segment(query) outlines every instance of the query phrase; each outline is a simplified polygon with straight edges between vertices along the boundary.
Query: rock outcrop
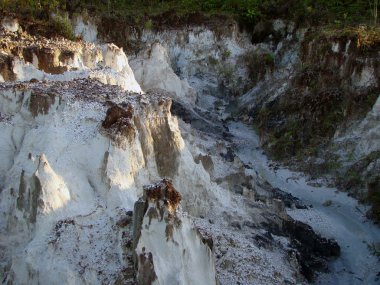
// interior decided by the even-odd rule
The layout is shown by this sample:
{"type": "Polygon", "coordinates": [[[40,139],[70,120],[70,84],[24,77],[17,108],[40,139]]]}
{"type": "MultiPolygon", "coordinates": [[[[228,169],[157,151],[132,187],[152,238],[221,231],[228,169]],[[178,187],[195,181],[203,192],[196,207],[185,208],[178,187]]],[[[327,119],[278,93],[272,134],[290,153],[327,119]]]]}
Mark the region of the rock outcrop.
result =
{"type": "MultiPolygon", "coordinates": [[[[167,29],[144,29],[128,20],[111,17],[99,17],[86,22],[79,20],[75,22],[75,28],[82,31],[90,30],[92,35],[96,33],[98,41],[114,42],[125,49],[130,58],[139,83],[149,88],[162,88],[168,91],[175,92],[178,97],[187,94],[187,99],[194,102],[195,97],[201,106],[208,107],[212,104],[212,96],[221,97],[240,94],[249,89],[250,85],[248,79],[247,61],[245,57],[248,51],[260,49],[260,45],[253,46],[249,35],[239,31],[238,24],[230,19],[216,19],[207,23],[199,22],[198,17],[202,18],[201,14],[192,16],[188,23],[177,24],[167,29]],[[159,81],[150,75],[157,74],[163,81],[159,81]],[[160,63],[160,66],[152,66],[148,63],[160,63]],[[118,30],[113,29],[115,24],[119,26],[118,30]],[[195,96],[196,92],[203,96],[195,96]]],[[[165,22],[170,19],[162,19],[158,22],[165,22]]]]}
{"type": "Polygon", "coordinates": [[[135,92],[141,92],[141,88],[136,81],[133,73],[128,64],[128,60],[123,50],[111,44],[100,46],[84,42],[73,42],[63,39],[50,40],[40,36],[32,36],[23,32],[14,32],[3,29],[0,32],[1,36],[0,77],[1,81],[15,80],[19,81],[38,80],[70,80],[76,78],[95,78],[106,84],[117,85],[121,86],[123,89],[135,92]]]}
{"type": "Polygon", "coordinates": [[[0,141],[1,155],[1,231],[8,234],[1,237],[0,242],[4,251],[3,272],[8,283],[55,283],[61,280],[98,284],[117,280],[128,273],[128,260],[123,257],[123,239],[122,230],[115,230],[115,219],[121,212],[133,209],[133,204],[142,193],[142,186],[162,176],[170,176],[177,187],[182,186],[181,194],[188,202],[183,203],[185,209],[196,215],[206,212],[208,201],[213,192],[207,172],[193,161],[181,138],[175,120],[170,114],[171,100],[159,92],[146,95],[127,93],[118,87],[105,85],[94,80],[78,79],[71,81],[52,82],[0,83],[0,108],[1,116],[0,127],[2,134],[0,141]],[[53,233],[58,221],[71,221],[60,226],[58,237],[53,233]],[[195,190],[193,181],[206,181],[195,190]],[[20,250],[24,253],[16,258],[12,253],[20,250]],[[79,246],[86,240],[90,243],[88,247],[79,246]],[[191,171],[191,177],[182,175],[191,171]]]}
{"type": "Polygon", "coordinates": [[[196,230],[192,224],[191,220],[183,214],[179,207],[181,196],[174,188],[170,180],[165,179],[158,183],[144,187],[144,194],[142,200],[135,205],[135,212],[144,213],[139,219],[135,219],[135,223],[141,223],[134,234],[137,238],[136,251],[138,273],[137,274],[137,279],[140,284],[216,284],[214,257],[212,252],[208,244],[204,243],[196,230]]]}
{"type": "Polygon", "coordinates": [[[82,17],[81,15],[77,15],[77,16],[73,18],[73,22],[74,32],[75,36],[82,38],[83,40],[87,42],[96,43],[98,40],[97,35],[98,37],[98,31],[96,24],[88,16],[87,14],[87,17],[82,17]]]}
{"type": "Polygon", "coordinates": [[[159,88],[165,90],[165,91],[174,93],[174,97],[183,101],[195,104],[197,98],[196,96],[196,92],[189,84],[186,79],[180,79],[174,72],[170,65],[170,61],[166,50],[160,43],[156,42],[151,45],[152,46],[143,51],[130,63],[136,78],[143,90],[155,89],[159,88]]]}
{"type": "Polygon", "coordinates": [[[291,241],[290,246],[295,252],[296,256],[301,268],[301,272],[310,283],[315,279],[315,272],[321,272],[328,271],[328,262],[339,257],[340,255],[340,247],[335,240],[323,238],[315,232],[309,225],[292,219],[287,217],[278,224],[276,223],[265,225],[271,234],[285,236],[289,237],[291,241]]]}

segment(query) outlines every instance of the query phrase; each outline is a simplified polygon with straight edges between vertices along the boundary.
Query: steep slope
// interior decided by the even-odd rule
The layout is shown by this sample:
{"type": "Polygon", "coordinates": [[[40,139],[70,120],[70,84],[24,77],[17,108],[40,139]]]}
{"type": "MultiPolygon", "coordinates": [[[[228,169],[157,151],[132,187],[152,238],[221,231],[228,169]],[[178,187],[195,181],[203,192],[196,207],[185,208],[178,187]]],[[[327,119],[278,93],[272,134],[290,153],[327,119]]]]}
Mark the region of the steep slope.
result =
{"type": "Polygon", "coordinates": [[[131,67],[133,70],[137,80],[144,90],[159,88],[169,92],[173,92],[178,99],[187,102],[191,104],[195,104],[196,99],[196,92],[190,86],[186,80],[181,80],[174,72],[169,63],[170,63],[167,52],[159,43],[153,43],[151,47],[143,51],[135,60],[131,61],[131,67]]]}
{"type": "Polygon", "coordinates": [[[254,121],[260,132],[262,144],[271,156],[315,177],[322,175],[331,175],[340,189],[349,192],[358,198],[367,200],[374,205],[371,217],[376,219],[378,211],[379,182],[378,169],[379,162],[378,125],[379,72],[378,41],[369,29],[359,28],[348,32],[309,30],[298,43],[299,57],[291,66],[289,76],[280,78],[277,76],[281,71],[281,64],[276,65],[273,74],[268,78],[258,83],[257,87],[238,99],[238,110],[254,121]]]}
{"type": "Polygon", "coordinates": [[[1,69],[2,79],[18,82],[1,84],[1,144],[1,219],[2,273],[4,282],[20,284],[60,284],[64,281],[89,284],[123,282],[128,279],[133,280],[135,275],[132,261],[125,245],[132,237],[132,232],[126,219],[132,215],[133,204],[142,193],[143,186],[164,176],[170,176],[176,185],[181,186],[185,210],[197,215],[206,212],[213,191],[207,173],[193,161],[181,138],[175,119],[170,116],[171,101],[161,91],[143,95],[129,91],[141,92],[122,50],[112,45],[98,46],[81,42],[77,43],[61,40],[50,40],[40,37],[32,37],[16,30],[12,31],[2,30],[2,53],[5,63],[1,69]],[[196,192],[192,189],[196,180],[199,184],[196,192]],[[103,83],[118,85],[129,92],[103,83]],[[190,173],[191,177],[184,177],[182,173],[190,173]],[[98,79],[77,79],[73,78],[94,78],[98,79]],[[30,82],[18,83],[30,79],[30,82]]]}
{"type": "Polygon", "coordinates": [[[172,177],[176,185],[181,186],[185,209],[194,214],[204,213],[212,195],[212,189],[203,188],[211,185],[201,168],[192,161],[175,126],[175,121],[169,116],[170,100],[158,95],[127,94],[119,89],[103,85],[95,81],[78,80],[67,82],[8,84],[1,86],[1,112],[4,117],[0,125],[5,135],[1,137],[2,155],[2,186],[1,198],[3,243],[6,252],[12,249],[11,243],[18,239],[16,248],[25,248],[26,255],[20,259],[14,256],[8,279],[16,283],[60,283],[66,274],[70,274],[74,280],[90,283],[117,277],[124,263],[120,238],[115,224],[123,211],[131,210],[135,201],[142,193],[142,186],[163,176],[172,177]],[[102,247],[107,258],[95,257],[90,261],[89,248],[81,248],[80,244],[87,240],[102,247]],[[70,246],[66,240],[60,242],[66,230],[76,230],[78,239],[70,246]],[[82,257],[88,261],[83,274],[77,266],[82,257]],[[106,246],[107,232],[114,232],[113,242],[106,246]],[[194,192],[192,181],[204,181],[194,192]],[[181,174],[191,170],[193,175],[185,180],[181,174]],[[103,240],[95,233],[101,228],[105,235],[103,240]],[[45,266],[57,253],[57,260],[45,266]],[[110,265],[109,258],[116,254],[115,258],[110,265]],[[95,273],[104,265],[102,273],[95,273]],[[113,243],[120,244],[117,248],[112,247],[113,243]],[[72,252],[75,256],[71,257],[66,251],[72,252]],[[35,263],[38,258],[45,263],[35,263]],[[55,272],[54,276],[49,273],[53,268],[55,272]],[[114,105],[107,110],[107,104],[114,105]],[[63,256],[56,252],[63,251],[63,256]]]}
{"type": "MultiPolygon", "coordinates": [[[[180,32],[174,40],[169,33],[154,34],[147,31],[144,51],[131,60],[143,69],[136,77],[139,82],[151,82],[148,88],[163,87],[168,91],[156,89],[142,94],[122,50],[113,45],[100,46],[81,42],[71,42],[60,39],[48,40],[41,37],[34,38],[19,31],[2,31],[5,62],[1,73],[5,82],[0,84],[0,130],[4,135],[0,137],[1,236],[1,271],[6,284],[105,284],[178,284],[235,284],[297,284],[315,279],[314,271],[326,270],[328,261],[340,254],[336,241],[321,237],[308,226],[292,219],[287,213],[280,193],[249,162],[235,153],[237,142],[223,121],[227,98],[236,86],[217,70],[225,64],[238,64],[246,51],[244,44],[258,52],[259,46],[252,47],[244,36],[240,39],[234,32],[232,37],[220,38],[213,32],[202,27],[180,32]],[[186,93],[173,94],[170,82],[185,82],[184,77],[198,93],[195,108],[193,94],[186,93]],[[210,46],[218,59],[224,58],[221,65],[203,65],[208,53],[210,46]],[[188,114],[189,125],[171,114],[173,99],[179,115],[188,114]],[[223,52],[225,46],[231,46],[231,53],[223,52]],[[156,75],[162,80],[150,81],[156,75]],[[29,69],[32,73],[18,72],[29,69]],[[154,43],[158,37],[162,43],[154,43]]],[[[230,79],[245,80],[248,70],[245,64],[230,79]]]]}

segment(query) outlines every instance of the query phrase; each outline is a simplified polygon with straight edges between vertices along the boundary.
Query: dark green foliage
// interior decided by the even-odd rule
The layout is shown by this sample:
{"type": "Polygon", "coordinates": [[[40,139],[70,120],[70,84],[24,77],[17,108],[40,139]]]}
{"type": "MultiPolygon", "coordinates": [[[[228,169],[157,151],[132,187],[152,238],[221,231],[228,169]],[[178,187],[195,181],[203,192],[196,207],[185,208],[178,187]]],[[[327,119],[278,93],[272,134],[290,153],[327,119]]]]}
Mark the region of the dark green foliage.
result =
{"type": "Polygon", "coordinates": [[[46,30],[51,30],[52,34],[57,34],[65,37],[72,40],[74,39],[73,29],[70,21],[67,15],[63,15],[62,12],[66,10],[66,1],[60,0],[0,0],[0,6],[1,10],[15,13],[20,14],[26,18],[30,18],[38,20],[45,26],[50,27],[46,30]]]}
{"type": "Polygon", "coordinates": [[[66,38],[71,39],[69,40],[74,40],[75,38],[72,25],[69,18],[66,16],[57,15],[51,19],[51,25],[54,31],[66,38]]]}
{"type": "Polygon", "coordinates": [[[256,23],[260,20],[264,19],[279,18],[286,18],[303,22],[309,22],[345,24],[355,22],[369,22],[371,15],[371,7],[368,0],[252,0],[182,0],[180,1],[168,0],[70,0],[0,0],[0,8],[12,11],[28,13],[34,16],[40,16],[59,9],[66,11],[73,12],[79,11],[85,8],[92,12],[103,13],[110,13],[124,15],[130,15],[143,14],[150,15],[161,14],[171,10],[181,14],[185,14],[197,12],[209,14],[224,14],[232,16],[246,23],[256,23]]]}
{"type": "Polygon", "coordinates": [[[44,18],[48,17],[50,12],[56,12],[58,8],[65,9],[65,1],[59,0],[0,0],[0,9],[20,13],[31,16],[40,18],[44,18]]]}

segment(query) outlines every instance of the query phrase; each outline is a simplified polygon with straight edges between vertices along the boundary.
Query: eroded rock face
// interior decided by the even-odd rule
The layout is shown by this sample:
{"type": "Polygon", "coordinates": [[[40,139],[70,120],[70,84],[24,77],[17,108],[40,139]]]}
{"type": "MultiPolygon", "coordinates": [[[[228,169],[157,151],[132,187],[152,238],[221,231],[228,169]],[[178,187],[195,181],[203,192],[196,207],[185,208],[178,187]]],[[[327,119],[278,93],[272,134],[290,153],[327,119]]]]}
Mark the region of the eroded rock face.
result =
{"type": "Polygon", "coordinates": [[[160,43],[156,42],[151,45],[151,47],[142,52],[135,59],[131,61],[131,65],[137,80],[142,88],[146,90],[159,88],[169,92],[173,92],[175,97],[187,102],[194,104],[197,98],[195,90],[188,84],[187,80],[183,79],[181,80],[174,72],[170,65],[170,61],[166,50],[160,43]]]}
{"type": "Polygon", "coordinates": [[[33,92],[30,97],[29,109],[33,116],[35,117],[40,114],[44,114],[46,115],[49,111],[50,107],[55,104],[55,94],[51,93],[45,94],[46,93],[41,93],[33,92]]]}
{"type": "Polygon", "coordinates": [[[116,140],[118,140],[118,136],[125,137],[130,141],[134,140],[135,134],[135,130],[133,124],[133,107],[129,104],[125,108],[116,105],[107,110],[106,117],[102,124],[103,128],[109,131],[108,133],[116,140]]]}
{"type": "MultiPolygon", "coordinates": [[[[237,23],[228,19],[213,19],[216,21],[201,23],[204,16],[196,14],[191,16],[188,23],[177,24],[180,19],[175,19],[176,25],[167,30],[159,29],[155,31],[141,28],[124,19],[117,18],[101,17],[84,25],[79,20],[74,27],[82,30],[84,26],[93,32],[97,31],[98,40],[106,42],[114,42],[123,47],[132,58],[131,65],[138,81],[145,91],[150,88],[160,88],[174,93],[176,97],[193,103],[197,98],[202,105],[209,104],[210,96],[236,95],[249,88],[245,56],[248,50],[261,48],[252,46],[249,35],[239,32],[237,23]],[[121,28],[116,31],[112,28],[115,24],[121,28]],[[198,99],[193,90],[202,94],[198,99]],[[98,25],[97,29],[92,28],[93,24],[98,25]]],[[[160,27],[168,19],[157,20],[160,27]]]]}
{"type": "Polygon", "coordinates": [[[70,69],[69,68],[68,63],[74,60],[75,53],[71,51],[60,51],[59,49],[51,47],[52,48],[46,47],[39,48],[37,47],[29,47],[22,51],[22,56],[26,62],[33,64],[37,69],[50,74],[61,74],[70,69]]]}
{"type": "Polygon", "coordinates": [[[178,208],[181,200],[181,196],[173,186],[172,182],[168,179],[164,179],[158,183],[144,187],[144,195],[142,199],[138,204],[138,208],[145,210],[144,216],[142,220],[135,219],[135,223],[141,223],[134,235],[139,240],[136,244],[136,254],[138,262],[138,271],[137,280],[142,280],[142,284],[216,284],[214,259],[209,243],[199,235],[198,231],[193,226],[189,218],[183,215],[181,210],[178,208]]]}
{"type": "Polygon", "coordinates": [[[41,86],[35,88],[29,89],[24,85],[10,85],[7,87],[1,86],[0,100],[3,104],[0,109],[2,113],[10,115],[14,115],[18,112],[26,117],[31,116],[35,118],[41,115],[46,115],[50,112],[51,113],[55,112],[59,107],[60,109],[62,103],[60,94],[59,94],[52,90],[48,90],[41,86]]]}
{"type": "MultiPolygon", "coordinates": [[[[210,196],[205,195],[206,190],[212,196],[211,184],[208,174],[193,161],[181,138],[176,120],[170,116],[170,101],[162,91],[144,95],[126,92],[115,86],[104,85],[95,80],[79,79],[67,82],[52,82],[0,83],[0,129],[3,134],[0,138],[0,161],[1,192],[0,206],[2,210],[0,217],[1,230],[8,233],[12,238],[1,236],[0,242],[4,247],[4,260],[1,266],[8,283],[53,283],[63,280],[96,284],[120,281],[131,277],[130,259],[123,257],[124,244],[132,239],[131,228],[123,234],[121,228],[127,227],[128,223],[113,221],[124,211],[132,211],[134,203],[143,193],[142,188],[153,179],[159,179],[162,174],[170,176],[173,182],[164,179],[165,192],[150,200],[171,201],[166,205],[162,205],[161,210],[168,208],[175,212],[181,197],[173,186],[183,185],[181,196],[185,199],[183,206],[186,210],[195,214],[204,213],[210,196]],[[57,235],[55,229],[58,221],[74,221],[61,223],[57,235]],[[19,250],[24,253],[15,259],[12,253],[19,250]],[[60,263],[59,267],[49,264],[51,258],[60,263]],[[194,189],[194,180],[205,182],[194,189]],[[108,234],[117,235],[111,239],[112,243],[107,242],[108,234]],[[89,243],[89,247],[80,247],[81,242],[89,243]],[[133,135],[128,131],[133,128],[133,135]],[[103,253],[108,257],[102,258],[103,253]]],[[[163,235],[176,239],[178,223],[173,222],[163,229],[163,235]]],[[[151,259],[148,253],[142,261],[149,268],[151,259]]],[[[158,222],[152,213],[152,223],[158,222]]]]}
{"type": "Polygon", "coordinates": [[[141,88],[136,81],[133,73],[129,66],[127,58],[123,50],[112,44],[107,44],[100,46],[85,42],[73,42],[63,39],[50,40],[40,36],[32,36],[23,32],[16,33],[5,29],[0,30],[1,38],[1,45],[0,74],[2,81],[9,80],[28,81],[32,79],[43,80],[69,80],[75,78],[96,78],[105,84],[118,85],[124,89],[135,92],[141,92],[141,88]]]}
{"type": "Polygon", "coordinates": [[[96,43],[98,41],[97,36],[98,33],[96,24],[90,19],[89,18],[85,19],[80,15],[79,15],[73,19],[74,32],[77,37],[81,37],[84,41],[96,43]]]}
{"type": "Polygon", "coordinates": [[[124,103],[110,107],[102,124],[103,128],[116,144],[123,148],[127,147],[126,141],[131,145],[138,134],[137,140],[141,140],[144,159],[148,160],[150,157],[154,157],[159,175],[163,177],[173,177],[177,174],[177,169],[180,163],[181,151],[183,148],[183,143],[173,122],[170,113],[171,99],[164,97],[167,93],[158,90],[147,93],[147,96],[137,96],[137,104],[124,103]],[[144,116],[134,116],[134,113],[140,113],[144,116]],[[148,96],[150,99],[150,105],[146,99],[148,96]]]}
{"type": "Polygon", "coordinates": [[[23,217],[31,224],[35,224],[36,220],[37,213],[38,207],[38,202],[42,200],[40,200],[40,196],[42,191],[41,182],[36,176],[32,176],[29,182],[27,179],[23,170],[20,177],[20,183],[17,200],[16,205],[18,210],[22,211],[24,213],[23,217]]]}
{"type": "MultiPolygon", "coordinates": [[[[244,172],[250,167],[241,162],[231,148],[215,144],[217,157],[194,149],[194,156],[182,138],[176,118],[171,116],[171,95],[162,90],[153,90],[144,95],[123,91],[119,88],[105,85],[95,80],[71,79],[99,63],[99,68],[82,76],[97,79],[104,83],[127,86],[129,69],[128,61],[122,50],[113,45],[96,47],[97,52],[85,54],[77,59],[76,44],[70,42],[65,49],[58,48],[58,61],[54,45],[48,47],[45,60],[33,53],[21,51],[11,62],[16,75],[28,76],[26,66],[42,79],[66,79],[71,81],[63,82],[34,80],[20,84],[0,84],[0,141],[0,208],[0,228],[11,236],[0,236],[1,269],[8,283],[31,284],[136,284],[216,284],[215,271],[225,284],[297,284],[305,280],[299,275],[298,260],[287,259],[288,240],[292,236],[276,237],[260,228],[260,223],[269,221],[274,216],[282,232],[281,219],[286,219],[284,203],[260,194],[266,191],[265,183],[257,183],[259,175],[244,172]],[[47,75],[46,70],[35,73],[36,67],[43,69],[68,70],[62,74],[47,75]],[[182,209],[199,218],[197,228],[193,226],[192,220],[182,209]],[[33,63],[25,66],[20,54],[33,63]],[[83,61],[89,64],[75,70],[83,61]],[[214,250],[217,260],[217,271],[214,265],[214,250]],[[218,185],[210,181],[210,175],[214,177],[218,185]],[[153,184],[163,177],[171,177],[153,184]],[[237,195],[230,193],[233,188],[237,195]]],[[[222,63],[234,63],[243,50],[235,46],[237,38],[227,40],[227,46],[231,45],[232,54],[217,47],[221,40],[208,30],[194,29],[186,39],[183,32],[170,43],[170,57],[178,56],[174,68],[177,74],[184,73],[191,76],[203,67],[210,50],[197,51],[194,47],[210,47],[217,50],[216,58],[225,58],[222,63]],[[198,52],[201,56],[194,70],[188,65],[198,52]],[[177,53],[175,41],[179,42],[182,53],[177,53]]],[[[197,120],[198,114],[191,114],[190,119],[200,125],[207,121],[210,126],[214,125],[209,116],[197,120]]],[[[214,73],[205,90],[219,90],[214,73]]],[[[211,126],[214,133],[226,138],[222,124],[211,126]]],[[[159,36],[168,37],[172,32],[159,36]]],[[[284,30],[280,23],[277,29],[284,30]]]]}
{"type": "Polygon", "coordinates": [[[155,281],[157,280],[157,276],[154,269],[153,258],[152,253],[148,252],[150,253],[146,254],[143,248],[143,252],[138,256],[138,264],[137,279],[137,283],[140,285],[147,285],[156,284],[155,281]]]}

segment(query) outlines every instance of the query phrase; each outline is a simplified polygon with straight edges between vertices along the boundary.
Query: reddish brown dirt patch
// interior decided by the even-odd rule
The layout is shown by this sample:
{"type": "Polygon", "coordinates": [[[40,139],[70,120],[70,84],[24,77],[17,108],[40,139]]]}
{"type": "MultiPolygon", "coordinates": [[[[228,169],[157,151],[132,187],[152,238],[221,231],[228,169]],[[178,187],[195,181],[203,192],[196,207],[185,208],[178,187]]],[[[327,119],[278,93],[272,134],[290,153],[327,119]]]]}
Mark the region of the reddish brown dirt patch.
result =
{"type": "Polygon", "coordinates": [[[47,94],[35,92],[31,94],[30,99],[29,110],[32,114],[34,118],[40,114],[45,115],[49,112],[50,106],[54,104],[55,102],[55,94],[51,93],[47,93],[47,94]]]}
{"type": "Polygon", "coordinates": [[[7,81],[12,81],[16,79],[16,77],[13,71],[12,61],[13,61],[12,57],[7,55],[0,55],[0,74],[6,82],[7,81]]]}
{"type": "Polygon", "coordinates": [[[145,187],[144,188],[144,194],[146,195],[146,199],[152,200],[153,201],[157,201],[162,200],[164,201],[166,205],[170,206],[174,209],[176,209],[180,203],[181,199],[181,196],[179,192],[175,189],[171,180],[167,179],[163,179],[162,181],[156,184],[145,187]]]}
{"type": "Polygon", "coordinates": [[[108,109],[105,120],[102,123],[103,128],[107,129],[112,135],[120,135],[127,138],[131,141],[135,136],[135,130],[133,124],[133,106],[129,104],[124,108],[118,105],[115,105],[108,109]]]}

